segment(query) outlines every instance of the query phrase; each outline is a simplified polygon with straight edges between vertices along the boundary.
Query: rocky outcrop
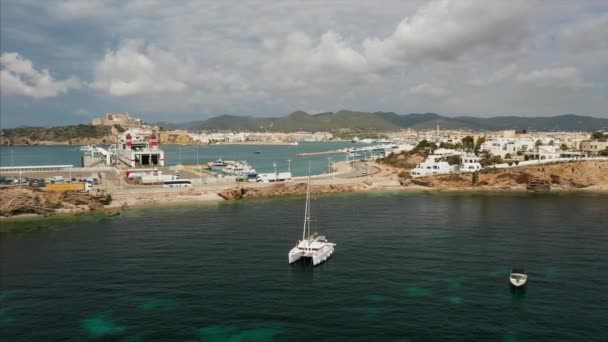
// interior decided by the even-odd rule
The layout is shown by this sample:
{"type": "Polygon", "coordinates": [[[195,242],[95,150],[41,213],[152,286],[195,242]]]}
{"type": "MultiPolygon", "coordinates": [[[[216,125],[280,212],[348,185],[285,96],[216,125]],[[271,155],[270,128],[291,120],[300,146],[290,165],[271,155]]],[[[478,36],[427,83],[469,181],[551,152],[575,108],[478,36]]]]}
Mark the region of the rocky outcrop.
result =
{"type": "Polygon", "coordinates": [[[47,216],[60,212],[70,211],[90,211],[103,210],[105,206],[111,203],[111,197],[106,195],[91,195],[87,193],[75,192],[47,192],[38,189],[22,188],[5,188],[0,190],[0,216],[8,217],[23,214],[35,214],[47,216]]]}
{"type": "Polygon", "coordinates": [[[476,174],[464,173],[430,176],[411,179],[406,181],[402,181],[402,185],[415,185],[438,189],[462,189],[481,188],[521,190],[536,190],[538,184],[542,184],[543,189],[549,189],[563,190],[587,188],[593,186],[608,186],[608,161],[580,161],[574,162],[537,165],[502,169],[487,169],[476,174]]]}
{"type": "Polygon", "coordinates": [[[396,154],[393,153],[386,157],[378,160],[378,163],[389,165],[396,168],[402,169],[407,172],[415,167],[426,159],[427,155],[422,152],[413,152],[403,152],[396,154]]]}
{"type": "MultiPolygon", "coordinates": [[[[218,193],[219,196],[227,200],[233,200],[259,198],[266,198],[296,195],[306,195],[306,183],[297,183],[295,184],[283,183],[281,184],[277,184],[271,187],[251,188],[238,188],[226,190],[218,193]]],[[[340,184],[318,185],[313,185],[311,189],[312,193],[330,193],[349,192],[357,190],[362,190],[371,186],[365,183],[357,183],[355,184],[340,184]]]]}
{"type": "Polygon", "coordinates": [[[248,190],[244,188],[237,188],[233,189],[228,189],[218,193],[218,197],[219,196],[225,200],[237,200],[242,199],[245,194],[246,194],[248,190]]]}
{"type": "Polygon", "coordinates": [[[161,144],[195,144],[196,142],[189,136],[187,132],[162,131],[159,135],[161,144]]]}

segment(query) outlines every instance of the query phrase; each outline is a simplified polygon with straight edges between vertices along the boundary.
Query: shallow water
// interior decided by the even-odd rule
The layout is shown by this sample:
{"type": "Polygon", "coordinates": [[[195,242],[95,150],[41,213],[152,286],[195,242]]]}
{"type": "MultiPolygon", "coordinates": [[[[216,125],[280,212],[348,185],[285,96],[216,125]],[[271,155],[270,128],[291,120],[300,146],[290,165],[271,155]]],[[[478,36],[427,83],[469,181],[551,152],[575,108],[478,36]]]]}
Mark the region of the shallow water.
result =
{"type": "Polygon", "coordinates": [[[178,206],[127,211],[115,218],[70,220],[41,229],[0,234],[0,341],[97,340],[145,341],[303,341],[307,340],[384,341],[603,341],[607,340],[608,264],[608,197],[604,195],[442,194],[343,194],[319,197],[312,203],[317,229],[338,244],[332,260],[316,268],[287,264],[287,252],[301,233],[304,199],[296,198],[178,206]],[[514,264],[526,267],[531,281],[526,293],[510,293],[507,275],[514,264]]]}

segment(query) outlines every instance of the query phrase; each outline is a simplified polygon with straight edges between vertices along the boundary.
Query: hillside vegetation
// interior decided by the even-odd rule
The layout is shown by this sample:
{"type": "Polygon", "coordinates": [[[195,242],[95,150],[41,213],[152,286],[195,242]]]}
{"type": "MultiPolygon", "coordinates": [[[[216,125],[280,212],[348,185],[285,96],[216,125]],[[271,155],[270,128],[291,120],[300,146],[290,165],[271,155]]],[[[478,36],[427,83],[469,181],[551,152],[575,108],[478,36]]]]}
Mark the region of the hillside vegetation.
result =
{"type": "Polygon", "coordinates": [[[100,143],[111,142],[112,127],[106,126],[80,125],[50,127],[34,127],[7,129],[2,130],[2,144],[32,144],[49,142],[79,143],[83,141],[90,141],[100,143]]]}
{"type": "Polygon", "coordinates": [[[567,115],[548,117],[519,117],[515,116],[484,118],[462,116],[458,117],[447,117],[432,113],[403,115],[391,112],[363,112],[342,110],[337,112],[330,112],[311,114],[301,111],[294,112],[285,117],[279,118],[263,118],[223,115],[201,121],[194,121],[180,124],[162,123],[158,124],[168,129],[186,129],[192,131],[222,131],[226,130],[237,131],[257,131],[280,132],[311,131],[356,132],[386,132],[409,128],[416,129],[433,129],[439,126],[445,129],[500,130],[510,129],[546,131],[588,131],[600,129],[608,129],[608,119],[596,118],[587,116],[567,115]]]}

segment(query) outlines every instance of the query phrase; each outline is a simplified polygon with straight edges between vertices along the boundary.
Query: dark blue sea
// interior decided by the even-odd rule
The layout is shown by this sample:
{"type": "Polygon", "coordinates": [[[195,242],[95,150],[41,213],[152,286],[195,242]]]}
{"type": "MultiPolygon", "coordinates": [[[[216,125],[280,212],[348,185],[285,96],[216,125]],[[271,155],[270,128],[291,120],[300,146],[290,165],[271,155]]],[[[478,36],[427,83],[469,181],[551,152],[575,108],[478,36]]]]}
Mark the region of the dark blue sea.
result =
{"type": "Polygon", "coordinates": [[[287,253],[300,235],[305,201],[302,197],[148,208],[124,211],[119,217],[103,218],[94,216],[1,223],[5,232],[0,233],[0,341],[608,341],[608,196],[597,194],[401,194],[374,193],[320,196],[313,203],[314,228],[337,244],[335,255],[319,267],[287,264],[287,253]],[[511,266],[525,266],[530,280],[526,292],[511,293],[507,282],[511,266]]]}

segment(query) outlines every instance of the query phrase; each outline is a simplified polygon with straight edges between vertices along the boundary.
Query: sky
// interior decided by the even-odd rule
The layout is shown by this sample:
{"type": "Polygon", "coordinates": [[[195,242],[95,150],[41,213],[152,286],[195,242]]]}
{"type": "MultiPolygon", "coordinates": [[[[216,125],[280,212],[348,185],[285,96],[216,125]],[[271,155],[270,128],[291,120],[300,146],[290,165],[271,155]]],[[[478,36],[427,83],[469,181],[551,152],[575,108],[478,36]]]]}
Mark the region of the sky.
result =
{"type": "Polygon", "coordinates": [[[0,0],[0,108],[2,128],[85,123],[108,112],[130,114],[148,121],[180,122],[205,119],[223,114],[279,118],[297,110],[315,113],[345,109],[363,111],[391,111],[403,114],[433,112],[448,116],[544,116],[575,114],[608,118],[608,1],[530,0],[442,0],[430,1],[404,0],[268,1],[134,0],[76,1],[0,0]]]}

